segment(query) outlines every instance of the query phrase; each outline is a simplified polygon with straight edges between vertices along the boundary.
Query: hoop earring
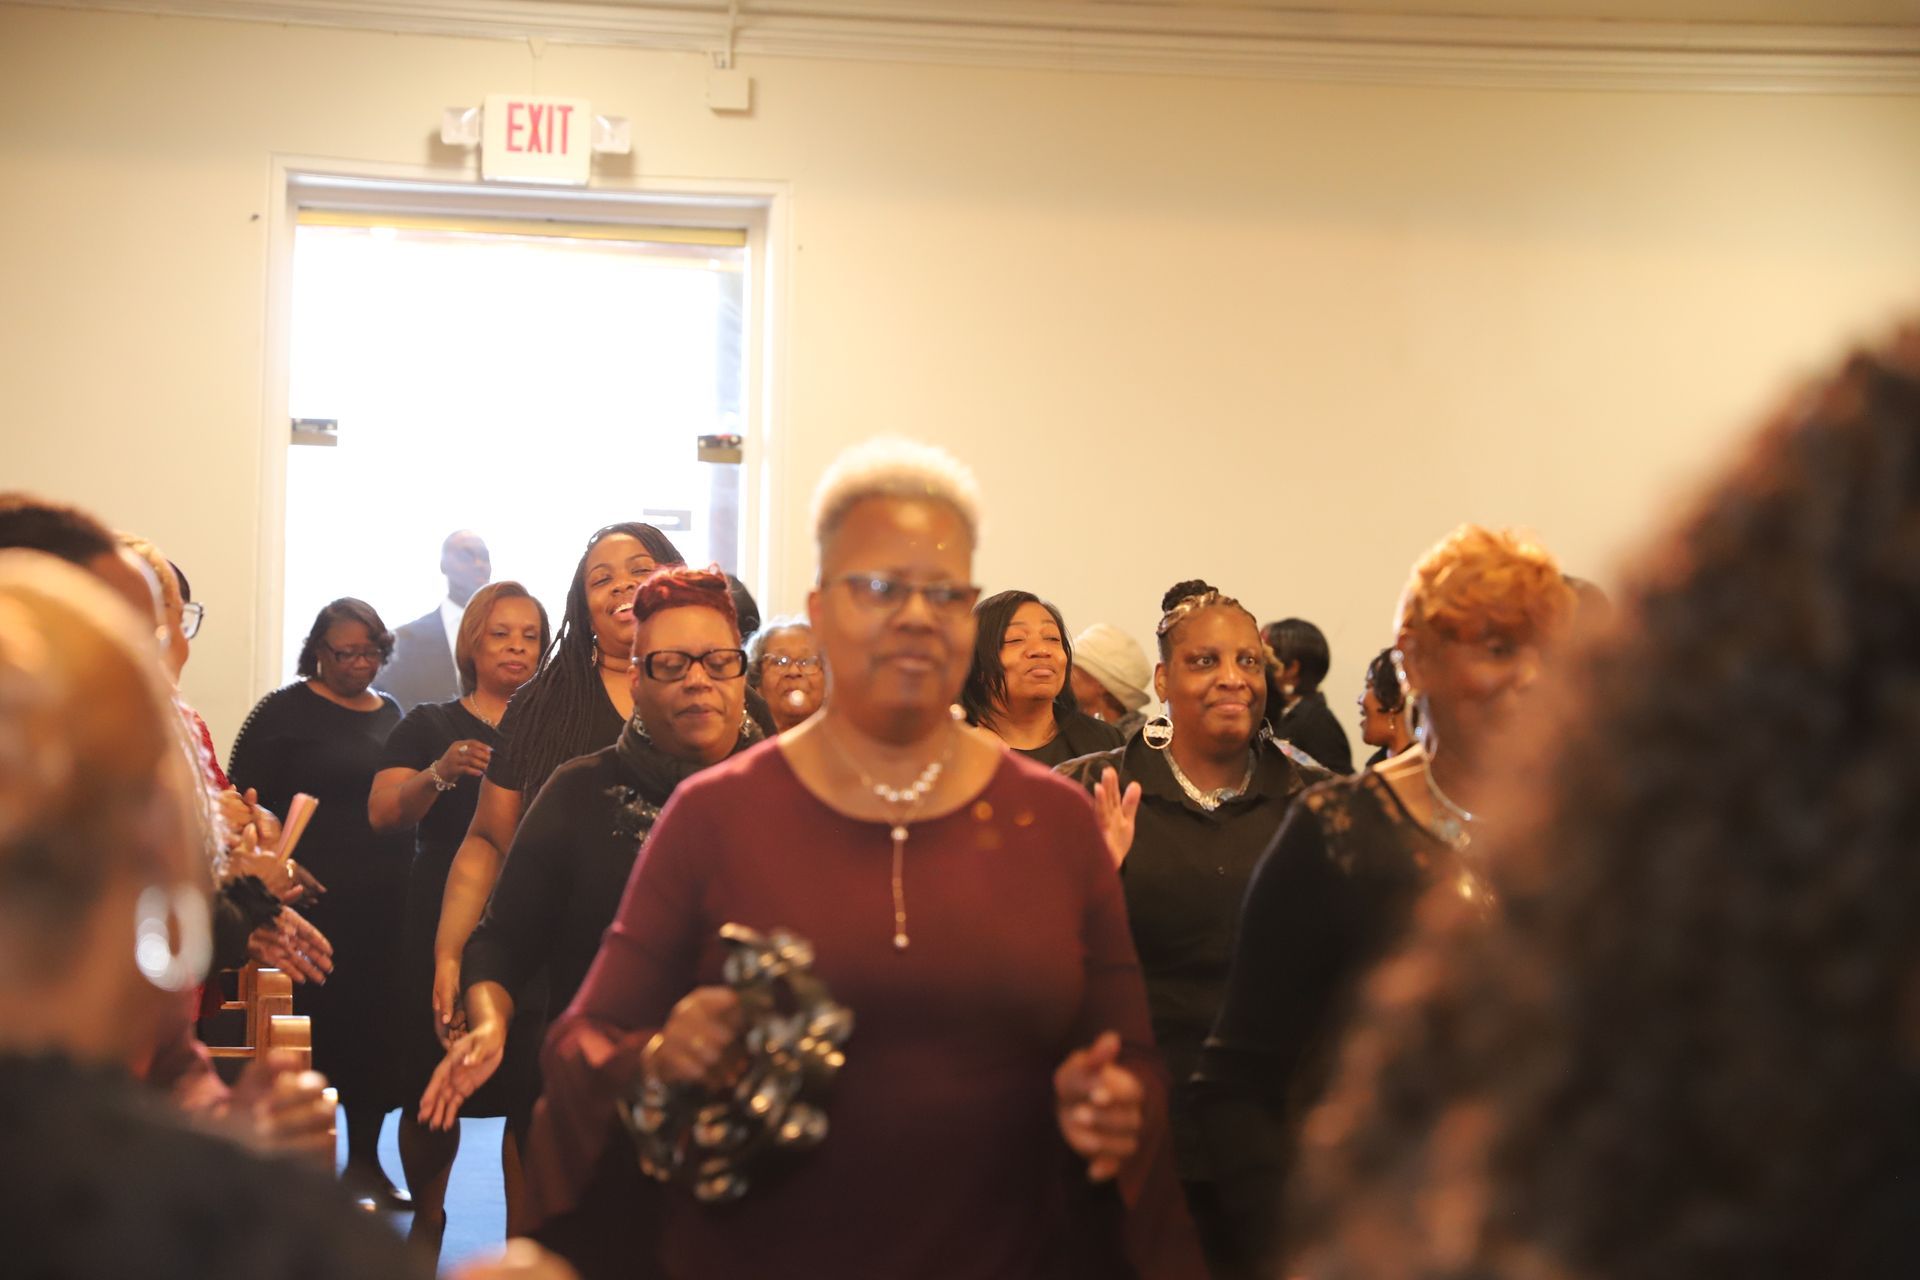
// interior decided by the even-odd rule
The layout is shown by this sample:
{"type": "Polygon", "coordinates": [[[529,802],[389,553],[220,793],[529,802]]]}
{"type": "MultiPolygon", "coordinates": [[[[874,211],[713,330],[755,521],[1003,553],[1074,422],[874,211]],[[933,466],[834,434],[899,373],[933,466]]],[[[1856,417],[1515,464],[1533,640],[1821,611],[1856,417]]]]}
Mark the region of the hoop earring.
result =
{"type": "Polygon", "coordinates": [[[1174,729],[1169,716],[1163,713],[1143,723],[1140,731],[1145,744],[1151,749],[1158,751],[1166,751],[1174,737],[1174,729]]]}
{"type": "Polygon", "coordinates": [[[142,891],[136,902],[134,960],[139,971],[154,987],[167,992],[181,992],[195,985],[205,978],[212,952],[209,911],[205,897],[193,888],[184,885],[169,891],[154,885],[142,891]],[[178,951],[172,945],[168,916],[177,924],[181,941],[178,951]]]}

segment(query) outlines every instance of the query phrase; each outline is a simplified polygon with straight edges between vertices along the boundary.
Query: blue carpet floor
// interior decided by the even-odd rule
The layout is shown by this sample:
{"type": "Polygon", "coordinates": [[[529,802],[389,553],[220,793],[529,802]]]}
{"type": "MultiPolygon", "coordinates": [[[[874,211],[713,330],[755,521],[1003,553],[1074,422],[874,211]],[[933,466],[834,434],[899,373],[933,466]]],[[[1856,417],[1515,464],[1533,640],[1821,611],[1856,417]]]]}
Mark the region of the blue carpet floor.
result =
{"type": "MultiPolygon", "coordinates": [[[[446,1199],[447,1223],[440,1259],[442,1273],[477,1255],[497,1253],[504,1241],[505,1209],[500,1164],[500,1148],[504,1118],[461,1120],[461,1144],[451,1175],[446,1199]]],[[[394,1184],[405,1186],[397,1143],[399,1113],[387,1116],[381,1135],[380,1152],[381,1164],[394,1184]]],[[[385,1214],[396,1231],[404,1237],[411,1220],[411,1214],[385,1214]]],[[[345,1166],[345,1118],[342,1112],[338,1120],[339,1140],[337,1162],[345,1166]]]]}

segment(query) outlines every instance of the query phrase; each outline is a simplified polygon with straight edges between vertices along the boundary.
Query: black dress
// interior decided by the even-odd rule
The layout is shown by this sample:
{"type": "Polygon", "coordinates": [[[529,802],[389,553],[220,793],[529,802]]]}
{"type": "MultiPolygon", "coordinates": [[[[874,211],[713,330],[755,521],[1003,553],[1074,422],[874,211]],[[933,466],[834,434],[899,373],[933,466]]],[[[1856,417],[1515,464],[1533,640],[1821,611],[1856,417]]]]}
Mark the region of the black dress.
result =
{"type": "Polygon", "coordinates": [[[0,1221],[5,1275],[66,1280],[254,1280],[259,1276],[306,1280],[427,1280],[430,1274],[385,1224],[354,1208],[336,1183],[302,1161],[256,1157],[230,1141],[193,1129],[172,1109],[115,1072],[76,1065],[60,1057],[0,1056],[0,1221]]]}
{"type": "Polygon", "coordinates": [[[395,982],[398,975],[410,842],[405,832],[375,834],[368,819],[368,798],[387,738],[400,719],[399,706],[383,694],[377,710],[357,712],[326,699],[301,680],[270,693],[255,706],[235,741],[227,774],[239,790],[257,789],[261,804],[284,816],[295,793],[311,793],[319,803],[295,855],[329,890],[316,902],[301,901],[295,905],[332,942],[334,969],[325,984],[295,984],[295,1011],[312,1016],[315,1067],[326,1074],[345,1102],[390,1108],[399,1105],[395,982]]]}
{"type": "Polygon", "coordinates": [[[1328,771],[1291,754],[1277,742],[1262,742],[1247,792],[1208,811],[1188,797],[1172,774],[1166,752],[1150,748],[1138,733],[1123,748],[1084,756],[1059,770],[1091,791],[1110,767],[1122,790],[1136,780],[1143,788],[1133,843],[1121,870],[1132,936],[1143,970],[1155,1037],[1172,1079],[1171,1116],[1177,1168],[1210,1261],[1221,1274],[1231,1274],[1233,1239],[1216,1212],[1217,1198],[1187,1085],[1224,998],[1243,899],[1255,866],[1268,848],[1295,798],[1308,786],[1328,779],[1328,771]]]}
{"type": "Polygon", "coordinates": [[[1322,1094],[1364,978],[1404,937],[1415,904],[1429,883],[1458,869],[1455,852],[1420,826],[1378,772],[1367,772],[1313,786],[1295,803],[1249,884],[1224,1004],[1202,1052],[1194,1084],[1195,1104],[1222,1205],[1244,1258],[1271,1259],[1279,1248],[1277,1226],[1282,1190],[1299,1124],[1322,1094]]]}
{"type": "MultiPolygon", "coordinates": [[[[463,775],[453,789],[440,794],[414,830],[414,851],[407,884],[401,970],[396,999],[400,1006],[403,1066],[403,1100],[418,1099],[445,1054],[433,1029],[432,990],[435,941],[448,873],[477,806],[481,779],[463,775]]],[[[505,1058],[493,1077],[460,1106],[463,1117],[510,1116],[523,1125],[536,1093],[538,1039],[544,1019],[543,991],[537,984],[515,992],[516,1012],[505,1058]]],[[[422,704],[409,711],[388,740],[380,768],[428,769],[458,740],[477,740],[498,751],[502,742],[501,733],[456,701],[422,704]]]]}

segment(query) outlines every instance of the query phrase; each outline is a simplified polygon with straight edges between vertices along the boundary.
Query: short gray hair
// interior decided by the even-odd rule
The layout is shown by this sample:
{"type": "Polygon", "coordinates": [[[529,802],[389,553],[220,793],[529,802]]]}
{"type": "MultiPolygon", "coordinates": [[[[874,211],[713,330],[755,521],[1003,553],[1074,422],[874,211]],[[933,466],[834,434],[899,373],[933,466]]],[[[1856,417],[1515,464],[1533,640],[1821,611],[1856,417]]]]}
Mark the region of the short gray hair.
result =
{"type": "Polygon", "coordinates": [[[812,634],[811,622],[803,615],[780,615],[766,622],[753,636],[750,646],[748,662],[748,682],[750,687],[760,687],[760,669],[770,637],[785,630],[802,630],[812,634]]]}
{"type": "Polygon", "coordinates": [[[829,465],[814,493],[812,519],[817,550],[822,550],[854,506],[870,497],[936,501],[946,504],[959,516],[976,548],[980,532],[980,492],[972,470],[941,448],[898,437],[877,437],[847,448],[829,465]]]}

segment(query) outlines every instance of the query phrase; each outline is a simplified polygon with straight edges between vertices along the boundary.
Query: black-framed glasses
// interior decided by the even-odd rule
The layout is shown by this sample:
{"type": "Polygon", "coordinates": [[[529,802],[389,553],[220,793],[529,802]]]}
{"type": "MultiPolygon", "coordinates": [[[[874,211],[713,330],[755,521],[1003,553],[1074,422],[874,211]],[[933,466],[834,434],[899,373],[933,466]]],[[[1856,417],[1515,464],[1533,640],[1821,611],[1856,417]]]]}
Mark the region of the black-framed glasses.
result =
{"type": "Polygon", "coordinates": [[[717,648],[698,654],[674,650],[653,651],[644,656],[643,669],[648,678],[661,682],[674,683],[686,679],[697,661],[710,678],[718,680],[736,679],[744,676],[747,666],[747,652],[740,648],[717,648]]]}
{"type": "Polygon", "coordinates": [[[328,645],[328,651],[336,663],[344,665],[354,662],[371,662],[377,664],[383,661],[383,655],[379,647],[343,648],[334,648],[328,645]]]}
{"type": "Polygon", "coordinates": [[[188,640],[194,639],[205,617],[205,606],[197,602],[187,602],[182,605],[182,613],[180,632],[188,640]]]}
{"type": "Polygon", "coordinates": [[[817,656],[796,657],[780,654],[767,654],[762,659],[762,663],[783,670],[791,668],[804,672],[820,669],[823,660],[817,656]]]}
{"type": "Polygon", "coordinates": [[[931,612],[944,618],[955,618],[970,612],[980,596],[982,588],[975,584],[951,582],[916,584],[899,579],[876,575],[857,574],[841,576],[833,582],[845,586],[855,604],[869,611],[891,613],[904,608],[915,594],[924,599],[931,612]]]}

